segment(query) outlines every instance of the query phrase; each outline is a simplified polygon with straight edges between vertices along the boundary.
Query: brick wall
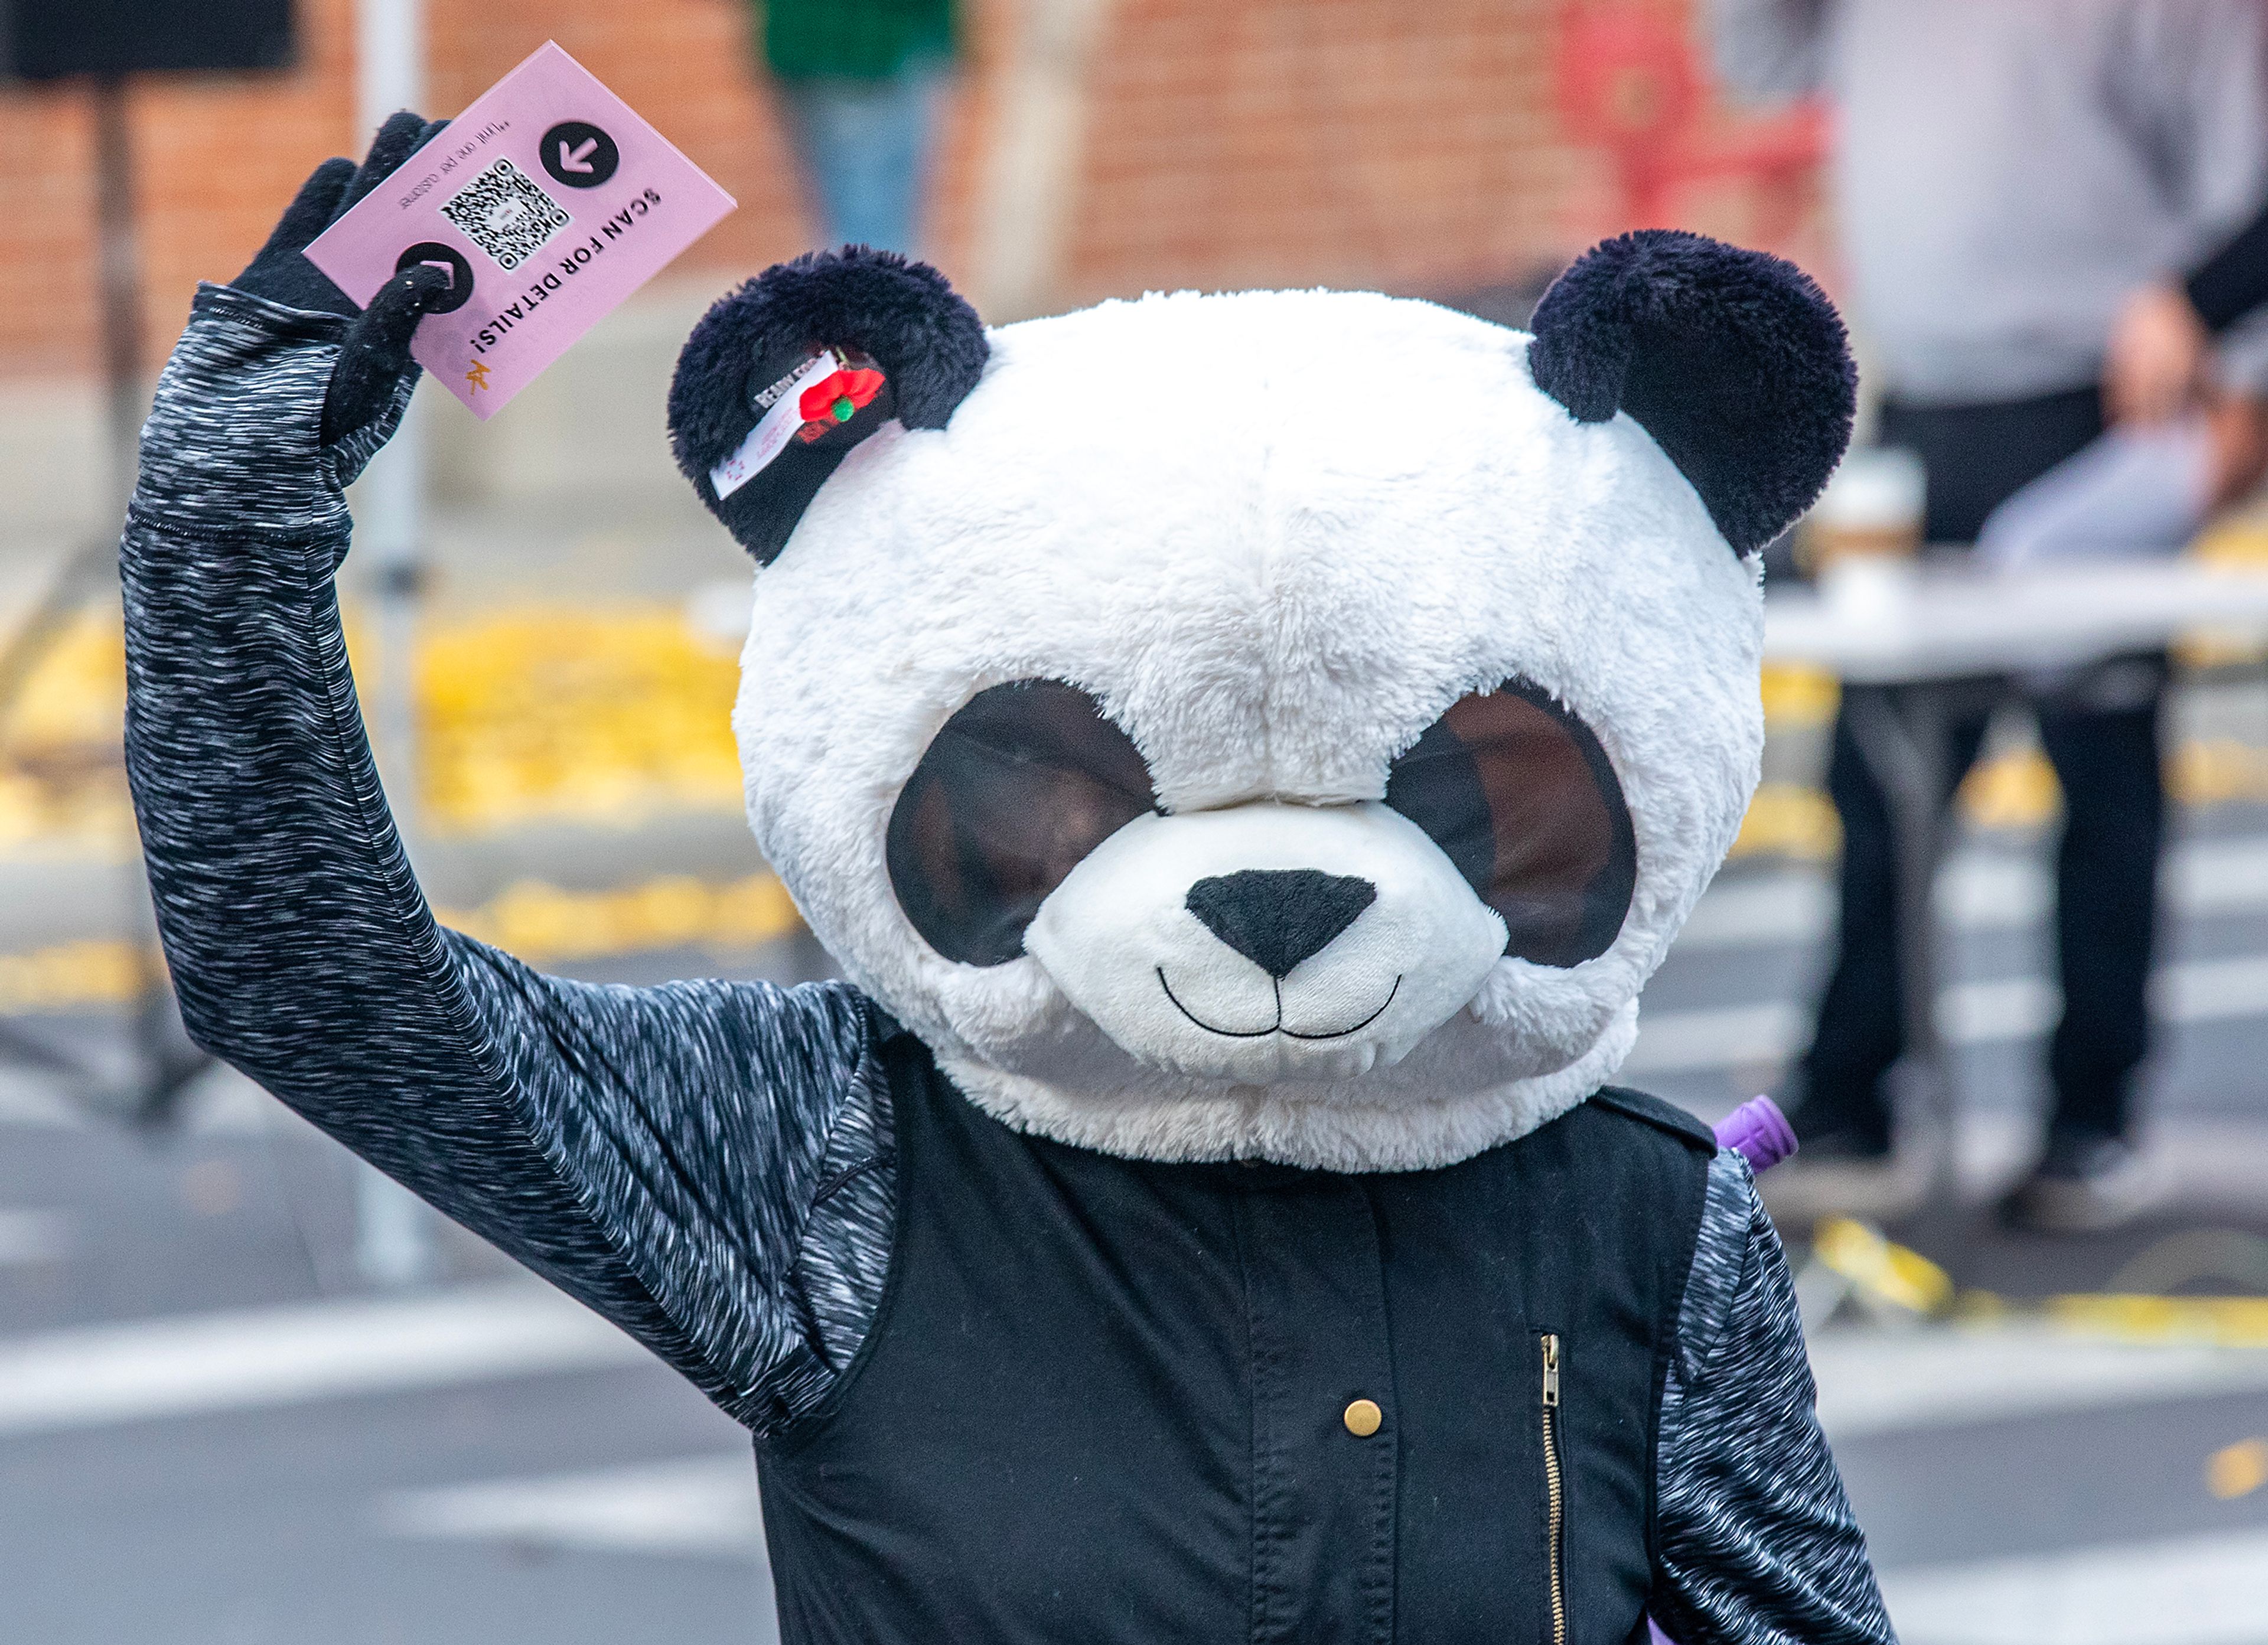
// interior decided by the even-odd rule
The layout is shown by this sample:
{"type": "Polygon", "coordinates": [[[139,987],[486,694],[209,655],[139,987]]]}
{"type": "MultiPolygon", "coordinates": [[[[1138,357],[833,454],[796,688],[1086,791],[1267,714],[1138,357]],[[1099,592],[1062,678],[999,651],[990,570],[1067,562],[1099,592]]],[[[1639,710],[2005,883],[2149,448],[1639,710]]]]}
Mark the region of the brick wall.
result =
{"type": "Polygon", "coordinates": [[[1561,202],[1582,177],[1581,159],[1561,142],[1552,103],[1550,55],[1557,0],[1122,0],[1094,77],[1086,185],[1068,276],[1079,297],[1160,285],[1380,284],[1398,288],[1500,279],[1557,249],[1561,202]]]}
{"type": "MultiPolygon", "coordinates": [[[[1529,275],[1602,228],[1603,165],[1562,136],[1550,90],[1557,0],[1111,0],[1089,76],[1086,142],[1057,283],[1065,303],[1158,287],[1316,283],[1451,290],[1529,275]]],[[[806,243],[794,181],[752,58],[747,0],[428,0],[430,108],[458,108],[546,38],[556,38],[721,180],[742,203],[681,265],[721,273],[751,270],[806,243]]],[[[179,326],[195,279],[226,277],[244,263],[301,177],[322,157],[355,147],[351,0],[300,0],[303,63],[287,75],[139,86],[133,108],[147,297],[147,347],[153,362],[179,326]]],[[[0,92],[0,217],[12,230],[0,247],[0,378],[85,374],[94,364],[90,120],[82,92],[68,87],[0,92]]],[[[932,223],[939,256],[958,275],[975,255],[976,195],[1006,41],[1027,0],[976,0],[971,62],[951,106],[932,223]]],[[[1696,209],[1737,233],[1738,204],[1696,209]]]]}

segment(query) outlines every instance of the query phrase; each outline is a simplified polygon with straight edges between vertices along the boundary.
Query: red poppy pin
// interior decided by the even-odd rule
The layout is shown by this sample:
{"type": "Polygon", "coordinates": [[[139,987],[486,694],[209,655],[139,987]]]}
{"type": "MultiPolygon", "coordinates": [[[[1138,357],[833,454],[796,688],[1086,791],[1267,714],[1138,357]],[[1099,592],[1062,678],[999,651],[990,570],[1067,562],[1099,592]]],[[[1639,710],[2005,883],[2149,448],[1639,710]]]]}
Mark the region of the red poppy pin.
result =
{"type": "Polygon", "coordinates": [[[885,384],[885,375],[877,370],[846,365],[801,392],[798,408],[805,422],[799,437],[806,442],[815,440],[836,424],[845,422],[872,401],[885,384]]]}

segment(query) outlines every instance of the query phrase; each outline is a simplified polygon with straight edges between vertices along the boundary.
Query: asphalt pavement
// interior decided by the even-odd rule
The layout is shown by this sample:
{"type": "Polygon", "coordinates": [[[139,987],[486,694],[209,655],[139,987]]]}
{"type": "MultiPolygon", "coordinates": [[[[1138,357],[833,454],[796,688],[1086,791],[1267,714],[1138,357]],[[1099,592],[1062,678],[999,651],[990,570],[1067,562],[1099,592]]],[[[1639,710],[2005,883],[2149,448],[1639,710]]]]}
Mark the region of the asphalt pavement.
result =
{"type": "MultiPolygon", "coordinates": [[[[464,1234],[440,1229],[432,1283],[390,1292],[364,1283],[353,1257],[359,1166],[225,1070],[200,1080],[178,1131],[143,1135],[89,1116],[37,1069],[0,1075],[0,1638],[62,1645],[142,1640],[204,1645],[770,1640],[773,1627],[746,1437],[664,1368],[464,1234]]],[[[2268,1168],[2268,987],[2253,982],[2268,959],[2268,818],[2226,808],[2190,820],[2170,870],[2162,1046],[2151,1077],[2152,1135],[2176,1171],[2176,1201],[2140,1229],[2089,1242],[2021,1242],[1981,1212],[1997,1179],[2021,1164],[2040,1098],[2036,1038],[2053,1005],[2037,921],[2044,880],[2036,846],[2001,841],[1964,851],[1946,881],[1955,958],[1942,1009],[1962,1045],[1966,1206],[1903,1233],[1969,1285],[2000,1293],[2018,1311],[1957,1327],[1840,1315],[1814,1334],[1822,1410],[1908,1645],[2268,1645],[2268,1348],[2065,1332],[2023,1310],[2026,1297],[2093,1289],[2216,1240],[2187,1289],[2267,1293],[2268,1168]]],[[[1631,1077],[1712,1116],[1765,1084],[1796,1038],[1822,958],[1824,885],[1815,870],[1761,866],[1727,874],[1651,989],[1631,1077]]],[[[630,980],[697,972],[802,974],[825,963],[806,942],[747,954],[658,953],[580,968],[630,980]]],[[[65,1049],[114,1050],[115,1022],[88,1015],[34,1024],[65,1049]]]]}

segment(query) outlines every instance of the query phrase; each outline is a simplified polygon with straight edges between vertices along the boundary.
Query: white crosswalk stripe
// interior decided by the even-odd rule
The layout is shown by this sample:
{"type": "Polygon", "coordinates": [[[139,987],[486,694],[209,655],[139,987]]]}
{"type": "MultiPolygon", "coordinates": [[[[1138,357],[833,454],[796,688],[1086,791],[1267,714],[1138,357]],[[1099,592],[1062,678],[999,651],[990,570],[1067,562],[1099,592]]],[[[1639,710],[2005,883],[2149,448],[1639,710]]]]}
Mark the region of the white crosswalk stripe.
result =
{"type": "Polygon", "coordinates": [[[753,1458],[740,1454],[394,1494],[380,1502],[378,1516],[381,1527],[400,1536],[497,1541],[521,1547],[762,1559],[762,1523],[753,1458]]]}
{"type": "Polygon", "coordinates": [[[1835,1442],[1990,1421],[2268,1389],[2268,1348],[2227,1348],[2198,1343],[2124,1343],[2035,1324],[2002,1324],[1974,1330],[1948,1328],[1819,1333],[1809,1344],[1822,1423],[1835,1442]]]}
{"type": "MultiPolygon", "coordinates": [[[[1641,1010],[1639,1038],[1622,1072],[1634,1077],[1778,1064],[1801,1049],[1811,1030],[1811,1017],[1805,1005],[1786,1000],[1647,1014],[1641,1010]]],[[[2036,1038],[2051,1030],[2061,1009],[2060,989],[2043,977],[2020,977],[1957,983],[1940,991],[1938,1006],[1939,1031],[1955,1046],[1987,1045],[2036,1038]]],[[[2268,1017],[2268,955],[2244,955],[2224,958],[2182,962],[2162,967],[2154,980],[2154,1013],[2161,1022],[2195,1024],[2268,1017]]]]}
{"type": "Polygon", "coordinates": [[[338,1301],[89,1326],[0,1341],[0,1436],[620,1365],[643,1362],[645,1351],[611,1326],[556,1291],[530,1281],[477,1286],[400,1299],[338,1301]]]}
{"type": "MultiPolygon", "coordinates": [[[[1830,873],[1823,869],[1777,869],[1753,874],[1728,874],[1706,893],[1676,941],[1675,951],[1808,942],[1828,930],[1835,916],[1834,888],[1830,873]]],[[[1978,848],[1955,855],[1941,870],[1935,894],[1940,918],[1954,931],[1975,932],[2022,928],[2045,918],[2053,905],[2053,877],[2046,862],[1978,848]]],[[[2268,838],[2245,836],[2233,839],[2185,841],[2169,851],[2161,882],[2164,905],[2176,917],[2208,917],[2268,909],[2268,838]]]]}
{"type": "Polygon", "coordinates": [[[1992,1560],[1959,1567],[1912,1568],[1883,1574],[1884,1594],[1904,1645],[2262,1645],[2268,1641],[2268,1530],[2258,1529],[2182,1539],[2068,1550],[2039,1556],[1992,1560]]]}

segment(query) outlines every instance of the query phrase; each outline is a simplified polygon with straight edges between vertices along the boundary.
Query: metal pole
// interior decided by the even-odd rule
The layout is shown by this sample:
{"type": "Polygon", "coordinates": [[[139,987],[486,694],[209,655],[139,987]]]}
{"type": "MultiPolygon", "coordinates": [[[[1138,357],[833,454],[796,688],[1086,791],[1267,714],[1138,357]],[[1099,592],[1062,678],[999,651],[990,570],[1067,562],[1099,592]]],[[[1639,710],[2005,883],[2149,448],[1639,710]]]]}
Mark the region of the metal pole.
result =
{"type": "MultiPolygon", "coordinates": [[[[357,484],[354,503],[356,555],[374,572],[379,643],[372,720],[377,753],[391,776],[389,800],[404,841],[413,843],[420,831],[416,775],[415,650],[417,599],[423,578],[423,503],[426,484],[421,404],[414,398],[396,434],[373,459],[357,484]]],[[[358,17],[358,121],[364,143],[394,111],[416,108],[423,98],[421,0],[360,0],[358,17]]]]}
{"type": "Polygon", "coordinates": [[[142,350],[138,251],[133,207],[133,174],[126,79],[122,76],[105,75],[93,81],[99,262],[101,304],[100,344],[107,391],[111,489],[121,521],[134,483],[142,413],[140,372],[142,350]]]}
{"type": "MultiPolygon", "coordinates": [[[[368,466],[357,488],[355,551],[378,571],[381,606],[393,615],[411,616],[420,573],[424,475],[415,400],[397,434],[368,466]]],[[[394,111],[417,108],[423,97],[422,0],[359,0],[357,17],[357,124],[364,143],[394,111]]],[[[381,707],[401,709],[383,728],[379,746],[395,765],[400,791],[392,797],[399,820],[416,797],[409,761],[415,738],[406,649],[398,655],[389,649],[382,652],[381,694],[381,707]]],[[[407,628],[391,638],[409,639],[407,628]]]]}
{"type": "MultiPolygon", "coordinates": [[[[418,834],[415,663],[418,591],[423,579],[424,467],[419,403],[414,398],[398,431],[369,465],[355,488],[355,554],[374,571],[379,647],[371,722],[376,752],[390,773],[389,802],[406,847],[418,834]]],[[[357,122],[363,145],[393,112],[419,108],[423,98],[422,0],[359,0],[357,10],[357,122]]],[[[431,1212],[407,1190],[367,1164],[357,1165],[356,1267],[367,1283],[389,1286],[410,1285],[432,1277],[438,1265],[431,1212]]]]}
{"type": "Polygon", "coordinates": [[[1959,1205],[1959,1127],[1955,1060],[1938,1018],[1940,971],[1933,891],[1950,827],[1947,811],[1949,767],[1948,712],[1939,687],[1926,682],[1903,687],[1861,688],[1847,693],[1845,711],[1856,743],[1884,796],[1891,823],[1896,887],[1895,907],[1902,1024],[1909,1069],[1924,1084],[1920,1105],[1930,1124],[1928,1207],[1933,1212],[1950,1212],[1959,1205]]]}

